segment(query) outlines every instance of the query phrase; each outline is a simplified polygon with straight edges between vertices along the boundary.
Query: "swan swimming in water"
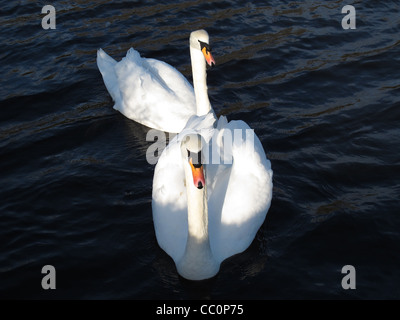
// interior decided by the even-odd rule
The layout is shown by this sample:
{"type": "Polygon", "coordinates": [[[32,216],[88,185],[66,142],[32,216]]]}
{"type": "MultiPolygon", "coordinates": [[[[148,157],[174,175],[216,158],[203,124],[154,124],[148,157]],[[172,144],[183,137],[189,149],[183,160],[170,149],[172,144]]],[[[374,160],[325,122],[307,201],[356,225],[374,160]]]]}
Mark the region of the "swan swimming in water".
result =
{"type": "Polygon", "coordinates": [[[155,59],[142,58],[138,52],[132,48],[128,51],[126,56],[118,63],[100,48],[97,53],[97,64],[107,89],[115,103],[114,108],[127,117],[148,127],[167,132],[180,133],[192,115],[205,115],[211,108],[207,93],[206,74],[206,63],[211,66],[215,63],[209,44],[209,34],[204,30],[198,30],[191,33],[189,40],[194,89],[180,72],[166,63],[155,59]]]}
{"type": "Polygon", "coordinates": [[[196,81],[205,85],[195,86],[197,109],[196,115],[190,117],[185,127],[169,144],[163,151],[155,168],[153,181],[152,202],[153,220],[158,244],[174,260],[178,273],[183,277],[190,280],[201,280],[210,278],[216,275],[223,260],[248,248],[265,219],[271,203],[272,195],[272,180],[273,174],[270,163],[258,138],[244,121],[228,121],[223,115],[217,120],[209,103],[206,82],[205,64],[203,65],[204,73],[195,72],[203,78],[196,81]]]}
{"type": "Polygon", "coordinates": [[[154,225],[158,244],[174,260],[178,273],[183,277],[190,280],[201,280],[213,277],[218,273],[221,262],[232,255],[242,252],[250,245],[263,222],[270,207],[272,196],[272,173],[271,165],[258,138],[244,121],[228,121],[222,116],[217,122],[211,112],[202,116],[193,116],[188,122],[184,130],[173,139],[162,153],[155,168],[153,182],[152,205],[154,225]],[[208,154],[213,160],[208,162],[203,154],[208,154]],[[228,137],[234,137],[231,144],[228,137]],[[231,156],[232,162],[226,161],[231,156]]]}

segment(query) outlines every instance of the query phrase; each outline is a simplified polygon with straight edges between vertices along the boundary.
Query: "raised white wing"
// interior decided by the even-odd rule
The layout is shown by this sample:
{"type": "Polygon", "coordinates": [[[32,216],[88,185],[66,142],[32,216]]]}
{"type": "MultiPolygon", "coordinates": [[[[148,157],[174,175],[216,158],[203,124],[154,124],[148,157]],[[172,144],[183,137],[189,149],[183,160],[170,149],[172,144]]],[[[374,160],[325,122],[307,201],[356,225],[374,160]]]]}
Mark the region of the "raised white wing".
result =
{"type": "Polygon", "coordinates": [[[266,157],[265,152],[260,141],[251,128],[244,121],[232,121],[228,123],[223,117],[218,124],[219,130],[215,132],[214,138],[221,148],[225,148],[225,160],[229,160],[230,154],[233,160],[231,164],[211,164],[207,166],[207,172],[209,220],[209,227],[210,241],[214,256],[221,262],[228,257],[243,251],[251,244],[258,230],[264,221],[272,200],[272,173],[270,161],[266,157]],[[232,147],[226,145],[229,141],[229,137],[233,138],[232,147]],[[224,142],[220,139],[224,134],[226,138],[224,142]]]}

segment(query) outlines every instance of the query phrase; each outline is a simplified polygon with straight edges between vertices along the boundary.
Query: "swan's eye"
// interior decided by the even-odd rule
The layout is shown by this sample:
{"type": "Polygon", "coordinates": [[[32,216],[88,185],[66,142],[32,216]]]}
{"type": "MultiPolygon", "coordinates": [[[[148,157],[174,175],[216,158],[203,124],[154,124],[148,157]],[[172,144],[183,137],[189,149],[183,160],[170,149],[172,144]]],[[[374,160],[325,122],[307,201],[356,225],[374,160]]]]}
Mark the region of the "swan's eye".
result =
{"type": "Polygon", "coordinates": [[[199,153],[192,153],[192,158],[191,156],[193,165],[195,168],[198,168],[202,166],[201,155],[201,151],[197,152],[199,153]]]}
{"type": "Polygon", "coordinates": [[[201,155],[201,151],[197,152],[199,153],[191,152],[188,150],[187,149],[188,155],[188,160],[192,162],[193,167],[198,168],[202,166],[201,155]]]}
{"type": "Polygon", "coordinates": [[[206,49],[206,53],[212,52],[211,51],[211,46],[210,48],[209,44],[206,43],[199,40],[198,40],[200,44],[200,45],[202,52],[204,48],[206,49]]]}

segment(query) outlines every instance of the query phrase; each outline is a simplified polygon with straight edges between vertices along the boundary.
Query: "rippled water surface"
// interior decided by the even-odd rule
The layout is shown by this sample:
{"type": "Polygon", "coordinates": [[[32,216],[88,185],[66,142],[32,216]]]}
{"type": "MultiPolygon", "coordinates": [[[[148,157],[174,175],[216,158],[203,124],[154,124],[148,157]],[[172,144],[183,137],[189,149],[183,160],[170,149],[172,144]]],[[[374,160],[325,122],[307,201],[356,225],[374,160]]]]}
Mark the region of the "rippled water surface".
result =
{"type": "Polygon", "coordinates": [[[356,30],[344,30],[341,25],[343,1],[186,1],[81,1],[52,1],[56,11],[56,30],[42,30],[42,1],[9,1],[3,3],[0,21],[1,62],[0,113],[0,296],[4,298],[45,299],[319,299],[400,299],[400,222],[398,201],[400,192],[400,17],[398,1],[353,1],[356,11],[356,30]],[[225,260],[217,277],[199,284],[184,280],[177,275],[173,261],[158,247],[152,222],[151,197],[154,166],[147,163],[145,153],[151,142],[146,142],[147,128],[126,118],[115,110],[96,65],[96,49],[101,48],[119,61],[132,46],[144,56],[162,60],[174,66],[192,82],[188,43],[190,31],[204,27],[209,32],[217,65],[208,72],[209,95],[216,114],[246,121],[258,134],[274,171],[273,200],[265,221],[248,251],[225,260]],[[44,291],[41,286],[41,267],[52,264],[56,269],[57,289],[44,291]],[[341,285],[343,265],[353,265],[356,270],[356,290],[344,290],[341,285]]]}

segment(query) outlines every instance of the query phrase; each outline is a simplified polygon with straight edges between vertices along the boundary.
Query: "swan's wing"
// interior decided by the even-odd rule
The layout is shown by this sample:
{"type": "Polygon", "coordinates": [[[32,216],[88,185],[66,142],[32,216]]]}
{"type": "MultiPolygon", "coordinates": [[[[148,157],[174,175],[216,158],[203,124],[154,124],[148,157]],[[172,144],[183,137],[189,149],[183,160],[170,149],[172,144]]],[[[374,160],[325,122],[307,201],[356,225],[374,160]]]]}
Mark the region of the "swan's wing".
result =
{"type": "Polygon", "coordinates": [[[180,132],[176,138],[183,137],[188,134],[195,133],[199,133],[204,139],[207,144],[209,142],[214,133],[214,127],[216,120],[215,114],[213,110],[210,110],[206,115],[200,116],[194,115],[190,117],[186,124],[184,129],[180,132]]]}
{"type": "Polygon", "coordinates": [[[205,140],[209,139],[212,132],[213,125],[215,121],[214,114],[210,113],[201,117],[195,116],[190,118],[186,126],[182,132],[174,137],[162,153],[155,168],[153,181],[152,202],[153,219],[157,240],[161,248],[165,251],[177,262],[183,254],[186,246],[188,230],[187,213],[187,197],[185,181],[185,176],[183,167],[180,147],[182,139],[188,134],[196,132],[202,134],[205,140]]]}
{"type": "Polygon", "coordinates": [[[153,59],[142,58],[138,52],[131,48],[127,53],[126,57],[119,62],[114,64],[114,72],[112,77],[107,77],[107,82],[102,71],[106,86],[115,101],[114,108],[119,111],[127,117],[149,127],[168,132],[180,132],[184,127],[189,117],[196,113],[196,108],[194,92],[193,88],[180,72],[171,66],[163,62],[153,59]],[[106,85],[111,82],[113,85],[106,85]]]}
{"type": "Polygon", "coordinates": [[[154,59],[149,58],[147,59],[143,59],[143,63],[144,67],[148,69],[152,73],[154,77],[166,90],[170,91],[180,99],[186,100],[185,95],[189,93],[194,94],[194,90],[192,85],[188,81],[178,70],[165,62],[154,59]]]}
{"type": "Polygon", "coordinates": [[[242,121],[232,121],[227,124],[226,120],[223,126],[217,126],[222,130],[229,130],[233,140],[231,151],[233,158],[232,164],[220,165],[211,164],[209,172],[215,175],[209,189],[209,218],[210,242],[214,254],[221,262],[228,257],[243,251],[250,245],[263,222],[270,206],[272,195],[272,174],[271,165],[258,138],[246,123],[242,121]]]}
{"type": "Polygon", "coordinates": [[[176,140],[175,143],[171,143],[166,147],[161,155],[155,168],[153,181],[152,202],[153,221],[157,240],[160,247],[176,261],[183,255],[187,239],[188,222],[187,221],[187,196],[186,192],[184,170],[182,164],[179,144],[176,140]]]}

